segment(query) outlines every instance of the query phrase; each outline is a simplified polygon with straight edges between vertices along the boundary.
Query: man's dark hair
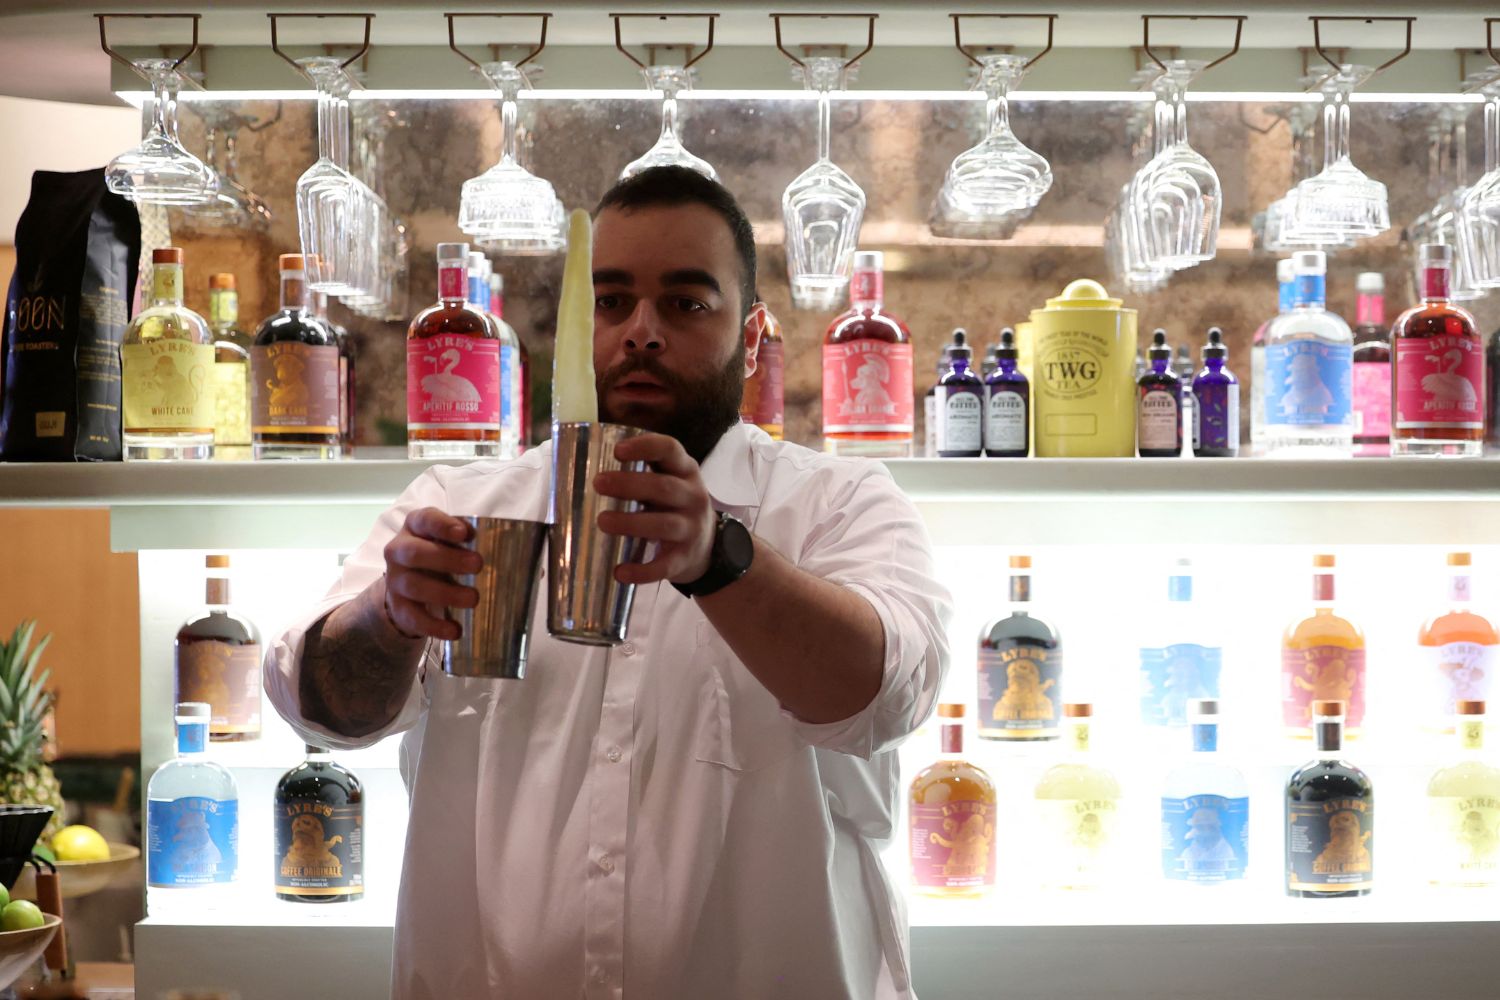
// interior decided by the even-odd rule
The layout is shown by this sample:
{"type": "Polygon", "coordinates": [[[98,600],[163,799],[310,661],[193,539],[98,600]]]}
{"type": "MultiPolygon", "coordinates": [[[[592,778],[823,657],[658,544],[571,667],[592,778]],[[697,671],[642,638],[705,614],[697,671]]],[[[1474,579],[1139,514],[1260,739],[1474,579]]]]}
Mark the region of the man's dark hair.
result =
{"type": "Polygon", "coordinates": [[[756,251],[752,226],[732,194],[721,184],[688,167],[669,165],[649,168],[615,184],[601,199],[595,209],[595,215],[609,207],[625,211],[647,207],[701,204],[715,211],[730,229],[741,264],[741,323],[756,300],[756,251]]]}

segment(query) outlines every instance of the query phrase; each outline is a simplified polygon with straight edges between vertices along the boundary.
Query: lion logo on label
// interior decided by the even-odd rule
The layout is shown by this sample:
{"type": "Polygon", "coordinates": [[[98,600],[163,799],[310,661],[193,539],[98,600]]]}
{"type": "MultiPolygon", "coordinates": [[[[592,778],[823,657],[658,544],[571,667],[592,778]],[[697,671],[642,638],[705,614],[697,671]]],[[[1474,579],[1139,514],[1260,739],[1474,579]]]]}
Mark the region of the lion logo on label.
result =
{"type": "Polygon", "coordinates": [[[344,842],[341,834],[325,840],[323,823],[314,815],[302,815],[294,818],[291,823],[292,843],[282,862],[283,868],[317,873],[327,877],[338,878],[342,876],[342,863],[332,852],[331,847],[344,842]]]}

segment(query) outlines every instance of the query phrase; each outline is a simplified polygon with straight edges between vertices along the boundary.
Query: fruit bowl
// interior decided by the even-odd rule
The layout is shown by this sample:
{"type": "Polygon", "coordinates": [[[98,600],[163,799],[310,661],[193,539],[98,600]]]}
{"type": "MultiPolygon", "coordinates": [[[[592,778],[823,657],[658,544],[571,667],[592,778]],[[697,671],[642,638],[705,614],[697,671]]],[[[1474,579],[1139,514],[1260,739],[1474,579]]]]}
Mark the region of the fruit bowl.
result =
{"type": "MultiPolygon", "coordinates": [[[[62,898],[69,899],[87,896],[105,888],[129,870],[140,854],[140,848],[114,842],[109,842],[110,857],[106,860],[92,861],[56,861],[62,898]]],[[[35,900],[35,871],[29,864],[18,879],[11,893],[11,898],[35,900]]]]}
{"type": "Polygon", "coordinates": [[[0,989],[7,988],[26,973],[37,961],[55,936],[62,922],[58,916],[46,914],[44,926],[0,933],[0,989]]]}

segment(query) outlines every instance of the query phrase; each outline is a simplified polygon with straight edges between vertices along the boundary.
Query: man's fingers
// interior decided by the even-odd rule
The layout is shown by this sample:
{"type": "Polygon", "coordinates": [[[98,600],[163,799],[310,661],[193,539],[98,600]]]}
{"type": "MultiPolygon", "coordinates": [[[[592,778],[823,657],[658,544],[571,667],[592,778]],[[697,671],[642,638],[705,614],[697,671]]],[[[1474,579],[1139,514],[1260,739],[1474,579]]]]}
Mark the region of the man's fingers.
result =
{"type": "Polygon", "coordinates": [[[670,559],[660,556],[648,563],[623,563],[616,567],[614,576],[619,583],[643,585],[669,579],[674,571],[670,559]]]}
{"type": "Polygon", "coordinates": [[[482,566],[482,560],[478,553],[403,532],[387,543],[384,553],[388,568],[402,568],[454,575],[476,573],[482,566]]]}
{"type": "Polygon", "coordinates": [[[699,496],[690,483],[679,477],[653,472],[637,472],[614,471],[601,473],[595,477],[594,488],[602,495],[618,499],[639,501],[661,509],[680,509],[688,506],[699,496]]]}
{"type": "Polygon", "coordinates": [[[598,527],[607,534],[625,536],[659,542],[686,542],[692,540],[696,530],[689,519],[678,513],[652,512],[629,513],[614,511],[606,511],[599,514],[598,527]]]}
{"type": "Polygon", "coordinates": [[[401,630],[411,635],[432,637],[452,641],[461,637],[461,630],[457,623],[449,619],[435,616],[423,605],[392,593],[389,597],[392,619],[401,630]]]}
{"type": "Polygon", "coordinates": [[[671,475],[686,476],[696,471],[698,466],[675,438],[662,434],[649,433],[627,438],[617,443],[614,456],[621,462],[645,461],[652,464],[660,471],[671,475]]]}
{"type": "Polygon", "coordinates": [[[475,589],[417,571],[398,572],[388,578],[387,589],[395,595],[418,603],[458,608],[472,608],[477,605],[478,595],[475,589]]]}
{"type": "Polygon", "coordinates": [[[433,506],[419,509],[408,514],[405,524],[406,530],[417,536],[435,541],[453,544],[463,543],[471,537],[472,528],[462,519],[450,515],[433,506]]]}

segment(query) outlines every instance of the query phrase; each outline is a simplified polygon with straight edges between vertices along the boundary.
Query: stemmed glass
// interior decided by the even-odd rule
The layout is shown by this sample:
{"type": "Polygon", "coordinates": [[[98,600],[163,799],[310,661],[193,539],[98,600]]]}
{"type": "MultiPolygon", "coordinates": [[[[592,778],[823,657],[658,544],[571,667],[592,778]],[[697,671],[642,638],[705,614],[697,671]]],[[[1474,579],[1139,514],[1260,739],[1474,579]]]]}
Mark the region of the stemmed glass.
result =
{"type": "MultiPolygon", "coordinates": [[[[1144,257],[1138,227],[1132,224],[1130,205],[1131,181],[1121,187],[1115,204],[1105,222],[1104,239],[1106,256],[1114,275],[1124,283],[1128,291],[1139,294],[1155,291],[1165,286],[1172,273],[1170,269],[1149,262],[1144,257]]],[[[1133,103],[1126,125],[1126,133],[1130,141],[1132,162],[1149,162],[1148,152],[1154,155],[1164,149],[1169,139],[1166,130],[1148,128],[1154,111],[1133,103]]],[[[1153,69],[1137,71],[1131,81],[1137,88],[1158,77],[1153,69]]]]}
{"type": "Polygon", "coordinates": [[[1157,137],[1157,153],[1131,180],[1128,200],[1130,206],[1129,223],[1135,227],[1142,260],[1154,268],[1180,270],[1214,258],[1222,210],[1222,191],[1214,167],[1188,144],[1185,95],[1187,86],[1208,64],[1205,60],[1168,60],[1165,71],[1154,81],[1154,131],[1157,137]]]}
{"type": "Polygon", "coordinates": [[[237,140],[234,129],[230,129],[224,137],[224,167],[220,177],[221,185],[226,185],[237,192],[242,203],[249,214],[250,221],[257,229],[266,230],[275,219],[268,204],[256,194],[241,183],[238,178],[237,140]]]}
{"type": "Polygon", "coordinates": [[[1368,67],[1345,64],[1323,82],[1324,167],[1320,173],[1299,183],[1294,189],[1295,199],[1283,227],[1283,238],[1291,242],[1343,241],[1376,236],[1390,227],[1387,189],[1384,184],[1367,176],[1351,162],[1349,147],[1350,117],[1350,97],[1355,88],[1373,75],[1374,70],[1368,67]]]}
{"type": "Polygon", "coordinates": [[[137,61],[132,64],[151,84],[153,91],[150,125],[138,146],[114,158],[106,168],[106,182],[110,191],[142,204],[175,206],[198,205],[211,202],[218,192],[218,174],[183,147],[178,137],[177,98],[183,78],[172,59],[154,58],[137,61]]]}
{"type": "Polygon", "coordinates": [[[1429,131],[1432,144],[1429,162],[1429,191],[1439,195],[1434,205],[1411,222],[1403,232],[1403,241],[1413,253],[1424,243],[1443,243],[1453,248],[1453,262],[1449,297],[1456,301],[1470,301],[1481,297],[1485,293],[1474,285],[1473,270],[1469,255],[1458,236],[1458,212],[1467,191],[1467,105],[1445,107],[1429,131]],[[1453,169],[1452,187],[1448,186],[1448,167],[1451,162],[1453,169]]]}
{"type": "Polygon", "coordinates": [[[938,196],[932,230],[938,236],[979,239],[1006,239],[1033,209],[1050,188],[1053,175],[1047,160],[1026,146],[1014,135],[1009,122],[1008,95],[1023,78],[1028,58],[1009,54],[985,54],[977,57],[981,66],[977,83],[987,92],[987,136],[977,145],[960,154],[950,166],[938,196]]]}
{"type": "Polygon", "coordinates": [[[658,140],[647,152],[627,165],[620,174],[621,181],[651,167],[675,165],[689,168],[713,180],[718,180],[716,172],[708,162],[688,151],[682,143],[679,132],[677,95],[680,91],[691,89],[691,74],[682,66],[662,65],[645,67],[642,71],[650,89],[662,92],[662,123],[658,140]]]}
{"type": "Polygon", "coordinates": [[[463,183],[458,228],[485,247],[506,254],[536,256],[555,254],[565,246],[565,211],[551,184],[523,168],[517,160],[517,99],[521,89],[530,85],[525,73],[510,61],[484,63],[478,70],[502,98],[502,148],[500,161],[486,172],[463,183]]]}
{"type": "Polygon", "coordinates": [[[355,222],[361,210],[355,178],[347,170],[347,131],[340,135],[341,98],[346,109],[351,82],[336,57],[310,57],[296,62],[314,83],[318,93],[318,159],[297,181],[296,194],[301,251],[309,260],[309,284],[313,289],[335,295],[357,294],[358,243],[355,222]]]}
{"type": "Polygon", "coordinates": [[[831,125],[831,90],[842,85],[846,68],[843,57],[811,56],[802,61],[805,86],[818,92],[818,160],[788,185],[782,200],[788,272],[793,305],[798,308],[829,310],[839,305],[850,281],[852,259],[858,240],[866,199],[862,189],[830,159],[831,125]]]}
{"type": "Polygon", "coordinates": [[[251,224],[249,208],[239,191],[229,185],[219,167],[218,146],[219,141],[218,130],[214,125],[208,125],[205,130],[205,150],[203,161],[208,168],[215,172],[217,188],[214,197],[207,201],[185,207],[185,211],[194,218],[231,228],[240,228],[251,224]]]}
{"type": "Polygon", "coordinates": [[[1456,221],[1459,244],[1465,252],[1474,286],[1481,289],[1500,287],[1500,77],[1492,77],[1480,89],[1485,97],[1484,122],[1485,172],[1463,195],[1458,204],[1456,221]]]}
{"type": "Polygon", "coordinates": [[[385,142],[391,130],[409,124],[394,108],[365,101],[360,106],[366,110],[358,130],[360,137],[360,174],[385,209],[384,225],[379,237],[379,287],[361,311],[364,315],[390,321],[408,319],[409,271],[409,244],[407,224],[390,211],[385,186],[385,142]]]}

